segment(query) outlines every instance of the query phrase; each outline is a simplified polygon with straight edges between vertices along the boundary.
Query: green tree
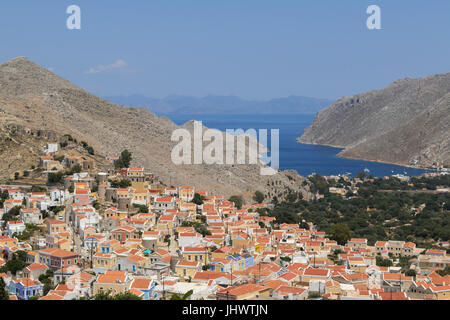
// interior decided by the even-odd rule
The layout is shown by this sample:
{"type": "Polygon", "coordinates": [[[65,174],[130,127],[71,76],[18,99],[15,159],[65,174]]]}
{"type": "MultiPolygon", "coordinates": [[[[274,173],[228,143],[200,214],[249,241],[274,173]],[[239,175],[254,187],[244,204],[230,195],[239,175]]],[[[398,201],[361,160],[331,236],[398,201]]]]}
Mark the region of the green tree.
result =
{"type": "Polygon", "coordinates": [[[205,197],[197,193],[195,193],[193,198],[191,202],[198,205],[202,205],[205,199],[205,197]]]}
{"type": "Polygon", "coordinates": [[[96,294],[94,295],[93,299],[96,300],[114,300],[114,297],[112,295],[110,289],[109,291],[105,291],[101,290],[96,294]]]}
{"type": "Polygon", "coordinates": [[[333,226],[329,232],[330,238],[331,239],[337,241],[337,243],[341,245],[345,245],[352,235],[352,233],[350,229],[346,224],[338,223],[333,226]]]}
{"type": "Polygon", "coordinates": [[[257,191],[254,193],[253,200],[256,201],[258,203],[262,203],[264,201],[264,197],[265,198],[263,193],[259,191],[257,191]]]}
{"type": "Polygon", "coordinates": [[[5,271],[5,273],[9,271],[14,275],[19,271],[23,269],[28,265],[26,262],[26,252],[22,251],[16,251],[18,252],[14,253],[12,259],[8,260],[4,266],[0,268],[0,273],[5,271]]]}
{"type": "Polygon", "coordinates": [[[142,298],[136,295],[131,293],[132,292],[124,292],[126,293],[121,293],[117,294],[114,296],[114,300],[142,300],[142,298]]]}
{"type": "Polygon", "coordinates": [[[73,175],[75,173],[79,173],[83,170],[82,169],[80,164],[77,164],[73,166],[68,173],[68,175],[73,175]]]}
{"type": "Polygon", "coordinates": [[[118,169],[124,168],[128,168],[129,167],[132,160],[132,153],[126,149],[122,151],[120,157],[119,155],[119,159],[115,161],[115,167],[118,169]]]}
{"type": "Polygon", "coordinates": [[[410,269],[406,271],[405,274],[407,276],[416,277],[417,274],[415,270],[411,269],[410,269]]]}
{"type": "Polygon", "coordinates": [[[139,204],[133,204],[134,207],[138,208],[138,213],[148,213],[149,211],[149,210],[148,206],[139,204]]]}
{"type": "Polygon", "coordinates": [[[393,265],[393,263],[390,259],[386,258],[388,259],[384,259],[380,256],[377,256],[376,259],[376,265],[379,266],[385,267],[389,267],[393,265]]]}
{"type": "Polygon", "coordinates": [[[6,285],[2,277],[0,277],[0,300],[9,300],[9,295],[6,289],[6,285]]]}
{"type": "Polygon", "coordinates": [[[244,202],[242,196],[234,195],[232,196],[227,200],[233,202],[235,205],[237,209],[241,209],[244,202]]]}
{"type": "Polygon", "coordinates": [[[189,300],[189,297],[193,294],[193,290],[189,290],[189,291],[185,293],[185,294],[181,296],[177,294],[173,294],[171,297],[171,300],[189,300]]]}

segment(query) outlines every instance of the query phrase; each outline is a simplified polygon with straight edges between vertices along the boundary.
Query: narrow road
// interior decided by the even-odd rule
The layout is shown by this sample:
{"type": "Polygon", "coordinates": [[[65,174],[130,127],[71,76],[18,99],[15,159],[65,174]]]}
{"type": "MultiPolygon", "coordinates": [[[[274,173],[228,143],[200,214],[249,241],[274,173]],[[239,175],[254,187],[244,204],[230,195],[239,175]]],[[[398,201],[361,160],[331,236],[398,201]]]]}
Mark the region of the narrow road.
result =
{"type": "Polygon", "coordinates": [[[73,196],[71,195],[67,201],[66,203],[65,212],[65,221],[69,228],[70,228],[72,236],[72,245],[73,251],[81,254],[82,246],[82,242],[71,221],[70,220],[71,207],[73,203],[73,196]]]}

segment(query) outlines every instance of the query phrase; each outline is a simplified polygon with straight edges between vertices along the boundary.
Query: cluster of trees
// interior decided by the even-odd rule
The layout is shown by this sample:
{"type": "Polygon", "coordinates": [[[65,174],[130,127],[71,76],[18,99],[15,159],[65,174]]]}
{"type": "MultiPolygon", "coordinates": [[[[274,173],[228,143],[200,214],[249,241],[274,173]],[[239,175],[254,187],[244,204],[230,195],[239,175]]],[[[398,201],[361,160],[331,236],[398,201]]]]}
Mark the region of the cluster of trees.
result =
{"type": "Polygon", "coordinates": [[[62,172],[49,172],[48,175],[48,183],[50,184],[63,183],[64,173],[62,172]]]}
{"type": "Polygon", "coordinates": [[[109,180],[110,183],[112,188],[126,188],[131,186],[132,185],[130,180],[126,179],[122,179],[120,180],[109,180]]]}
{"type": "Polygon", "coordinates": [[[21,206],[16,206],[12,208],[7,212],[8,213],[3,214],[2,220],[6,223],[6,222],[11,221],[17,220],[20,213],[21,206]]]}
{"type": "Polygon", "coordinates": [[[7,190],[3,190],[5,191],[0,191],[0,208],[3,208],[4,206],[4,202],[9,198],[9,194],[7,190]]]}
{"type": "Polygon", "coordinates": [[[0,277],[0,300],[5,301],[5,300],[9,300],[9,294],[7,290],[6,289],[6,285],[2,277],[0,277]]]}
{"type": "Polygon", "coordinates": [[[86,151],[88,151],[89,154],[94,155],[94,150],[92,146],[89,146],[87,142],[83,141],[82,140],[81,144],[86,151]]]}
{"type": "Polygon", "coordinates": [[[129,292],[114,294],[110,291],[100,291],[92,298],[95,300],[142,300],[142,298],[129,292]]]}
{"type": "Polygon", "coordinates": [[[43,287],[43,294],[47,296],[48,292],[56,288],[55,284],[54,286],[52,280],[52,279],[54,275],[53,270],[52,272],[49,268],[45,273],[40,275],[38,279],[44,286],[43,287]]]}
{"type": "Polygon", "coordinates": [[[0,267],[0,273],[4,273],[11,272],[11,274],[16,275],[17,271],[19,271],[23,269],[29,265],[26,263],[26,259],[27,253],[24,251],[18,251],[14,253],[13,254],[12,258],[7,261],[4,266],[0,267]]]}
{"type": "MultiPolygon", "coordinates": [[[[438,194],[418,193],[390,193],[378,192],[387,188],[386,183],[390,183],[393,188],[397,188],[401,180],[394,178],[382,182],[383,179],[376,179],[372,182],[366,182],[359,184],[358,196],[350,199],[324,192],[324,198],[307,202],[298,198],[288,196],[286,201],[276,204],[274,210],[267,210],[267,214],[276,218],[278,223],[303,223],[303,221],[312,221],[320,230],[324,230],[339,242],[343,242],[350,237],[365,237],[372,246],[377,240],[401,240],[412,241],[427,248],[427,243],[430,239],[446,241],[450,238],[450,195],[443,193],[438,194]],[[411,208],[418,208],[425,203],[424,210],[411,210],[411,208]]],[[[317,175],[311,178],[312,187],[320,192],[326,191],[330,186],[323,177],[317,175]]],[[[449,186],[450,182],[440,176],[434,184],[442,186],[449,186]]]]}
{"type": "Polygon", "coordinates": [[[148,213],[149,211],[149,210],[148,206],[144,205],[137,204],[133,204],[134,207],[137,208],[138,208],[138,213],[148,213]]]}
{"type": "Polygon", "coordinates": [[[25,241],[30,239],[31,237],[36,231],[43,232],[43,230],[39,227],[37,225],[31,224],[25,224],[25,229],[20,235],[14,234],[15,238],[16,236],[19,241],[25,241]]]}
{"type": "Polygon", "coordinates": [[[442,270],[439,270],[436,272],[442,276],[450,275],[450,266],[447,266],[446,268],[442,270]]]}

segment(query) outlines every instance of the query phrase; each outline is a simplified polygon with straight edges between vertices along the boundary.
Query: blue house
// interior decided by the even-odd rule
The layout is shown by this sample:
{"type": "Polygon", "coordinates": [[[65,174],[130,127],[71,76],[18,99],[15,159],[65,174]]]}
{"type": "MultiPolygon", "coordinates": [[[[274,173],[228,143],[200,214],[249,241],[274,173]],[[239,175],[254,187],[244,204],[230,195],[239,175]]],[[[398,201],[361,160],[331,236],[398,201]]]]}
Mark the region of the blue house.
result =
{"type": "Polygon", "coordinates": [[[31,297],[40,295],[41,297],[43,294],[43,285],[39,281],[28,278],[21,278],[23,279],[18,279],[10,282],[8,290],[11,295],[16,295],[19,300],[27,300],[31,297]]]}
{"type": "Polygon", "coordinates": [[[250,254],[246,253],[242,255],[242,256],[244,260],[245,265],[245,269],[246,269],[254,265],[254,257],[250,254]]]}
{"type": "Polygon", "coordinates": [[[155,291],[156,284],[154,280],[143,278],[136,278],[138,279],[134,279],[131,285],[130,289],[137,290],[143,293],[144,294],[139,296],[142,296],[143,300],[149,300],[153,299],[156,300],[158,299],[158,295],[155,291]]]}

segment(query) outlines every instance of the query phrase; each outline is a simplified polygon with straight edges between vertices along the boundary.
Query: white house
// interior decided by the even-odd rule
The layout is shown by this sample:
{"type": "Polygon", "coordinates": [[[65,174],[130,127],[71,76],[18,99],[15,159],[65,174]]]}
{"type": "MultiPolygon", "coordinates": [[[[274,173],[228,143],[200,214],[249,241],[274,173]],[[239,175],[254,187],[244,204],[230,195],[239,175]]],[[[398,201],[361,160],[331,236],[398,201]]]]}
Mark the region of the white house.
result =
{"type": "Polygon", "coordinates": [[[19,235],[20,234],[22,234],[26,227],[25,226],[24,222],[20,220],[16,221],[8,221],[6,225],[6,230],[9,236],[12,237],[15,233],[19,235]]]}
{"type": "Polygon", "coordinates": [[[58,144],[56,143],[47,143],[45,148],[44,153],[47,155],[58,152],[58,144]]]}
{"type": "Polygon", "coordinates": [[[38,208],[23,208],[21,209],[20,210],[20,217],[24,222],[26,224],[42,224],[43,222],[42,214],[38,208]]]}
{"type": "Polygon", "coordinates": [[[183,248],[186,247],[192,247],[201,244],[202,236],[202,235],[196,232],[182,232],[184,233],[179,233],[178,238],[178,243],[179,247],[183,248]]]}
{"type": "Polygon", "coordinates": [[[25,194],[20,191],[20,189],[15,188],[11,188],[8,192],[9,199],[18,200],[22,201],[24,199],[25,195],[25,194]]]}
{"type": "Polygon", "coordinates": [[[66,191],[55,188],[51,190],[49,194],[51,200],[61,206],[65,204],[65,200],[67,200],[68,199],[70,195],[68,191],[66,193],[66,191]]]}

